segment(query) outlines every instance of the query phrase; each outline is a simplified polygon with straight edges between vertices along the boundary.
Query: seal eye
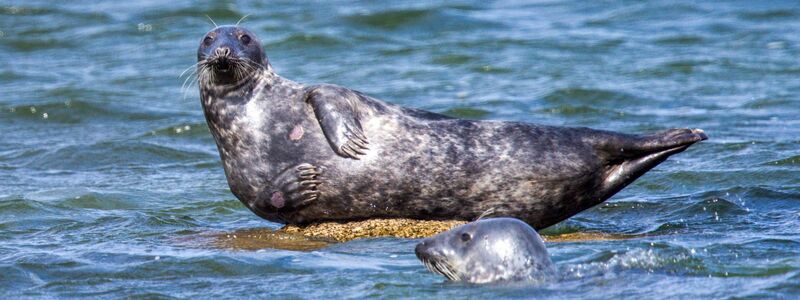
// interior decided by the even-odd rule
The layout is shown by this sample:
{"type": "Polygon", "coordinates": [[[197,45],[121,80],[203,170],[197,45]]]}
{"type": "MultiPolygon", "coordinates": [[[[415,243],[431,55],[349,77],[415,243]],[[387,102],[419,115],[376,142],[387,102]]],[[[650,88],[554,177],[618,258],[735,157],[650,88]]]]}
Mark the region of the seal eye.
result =
{"type": "Polygon", "coordinates": [[[240,39],[242,42],[242,43],[246,45],[250,43],[251,39],[251,37],[250,36],[245,34],[240,37],[240,39]]]}
{"type": "Polygon", "coordinates": [[[464,242],[466,242],[470,241],[472,237],[471,236],[471,235],[467,233],[463,233],[461,236],[461,240],[464,242]]]}
{"type": "Polygon", "coordinates": [[[203,41],[204,44],[207,45],[211,44],[211,43],[213,40],[214,39],[210,36],[206,36],[203,41]]]}

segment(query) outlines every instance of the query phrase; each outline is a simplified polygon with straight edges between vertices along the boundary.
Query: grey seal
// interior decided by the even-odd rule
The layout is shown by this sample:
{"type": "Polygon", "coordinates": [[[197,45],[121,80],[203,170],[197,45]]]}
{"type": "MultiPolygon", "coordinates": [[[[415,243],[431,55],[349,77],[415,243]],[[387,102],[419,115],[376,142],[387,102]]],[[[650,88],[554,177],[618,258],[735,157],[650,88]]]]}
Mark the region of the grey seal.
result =
{"type": "Polygon", "coordinates": [[[493,218],[480,220],[462,225],[421,241],[415,248],[416,255],[430,271],[444,276],[453,281],[463,281],[471,283],[482,283],[545,280],[555,274],[555,269],[543,241],[536,231],[526,223],[514,218],[493,218]]]}
{"type": "Polygon", "coordinates": [[[256,35],[240,26],[220,26],[205,34],[198,49],[197,77],[204,115],[217,146],[231,192],[256,214],[270,221],[300,225],[313,222],[357,220],[375,218],[450,219],[473,220],[484,212],[493,210],[499,215],[519,218],[537,228],[547,227],[602,202],[672,155],[707,137],[700,129],[674,129],[648,135],[633,135],[593,129],[548,126],[519,122],[465,120],[383,102],[358,91],[330,84],[306,85],[276,75],[256,35]]]}

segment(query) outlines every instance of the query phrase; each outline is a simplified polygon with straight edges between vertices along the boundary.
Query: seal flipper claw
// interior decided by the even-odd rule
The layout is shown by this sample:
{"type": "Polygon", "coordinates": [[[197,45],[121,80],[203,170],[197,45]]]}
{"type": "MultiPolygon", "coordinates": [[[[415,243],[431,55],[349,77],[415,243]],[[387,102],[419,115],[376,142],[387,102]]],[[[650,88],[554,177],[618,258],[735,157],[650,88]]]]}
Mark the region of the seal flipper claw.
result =
{"type": "Polygon", "coordinates": [[[365,140],[359,139],[352,139],[354,140],[350,141],[358,147],[362,149],[368,150],[370,149],[366,146],[367,142],[365,140]]]}
{"type": "Polygon", "coordinates": [[[281,211],[287,209],[292,209],[304,206],[319,198],[320,192],[317,187],[323,182],[317,178],[321,174],[316,166],[304,163],[295,167],[289,168],[282,172],[272,180],[273,189],[266,190],[260,195],[258,200],[262,207],[266,207],[275,211],[281,211]]]}
{"type": "Polygon", "coordinates": [[[338,155],[349,158],[358,159],[358,155],[366,155],[368,140],[362,129],[357,105],[359,97],[356,93],[350,90],[336,86],[330,85],[312,86],[307,91],[306,98],[306,102],[311,105],[324,134],[331,147],[338,155]]]}

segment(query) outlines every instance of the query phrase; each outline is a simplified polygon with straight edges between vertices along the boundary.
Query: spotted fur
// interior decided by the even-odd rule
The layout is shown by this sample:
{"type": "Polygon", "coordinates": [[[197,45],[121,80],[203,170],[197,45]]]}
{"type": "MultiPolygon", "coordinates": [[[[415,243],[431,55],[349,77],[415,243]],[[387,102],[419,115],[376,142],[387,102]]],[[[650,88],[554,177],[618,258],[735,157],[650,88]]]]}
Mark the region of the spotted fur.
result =
{"type": "Polygon", "coordinates": [[[226,45],[232,49],[230,56],[243,55],[242,59],[262,62],[258,69],[240,73],[245,78],[234,83],[207,81],[200,82],[201,101],[208,125],[217,144],[231,191],[253,212],[271,221],[298,224],[323,221],[339,221],[375,218],[455,219],[470,220],[491,209],[495,215],[517,217],[537,228],[547,227],[602,202],[671,155],[707,137],[701,130],[677,129],[646,136],[632,135],[582,128],[556,127],[517,122],[463,120],[383,102],[353,90],[333,85],[303,85],[280,77],[273,70],[266,57],[258,44],[241,45],[236,38],[253,34],[242,27],[224,26],[211,30],[217,40],[209,45],[202,43],[197,55],[201,64],[215,53],[214,45],[226,45]],[[286,191],[305,184],[296,171],[301,166],[313,166],[313,179],[314,197],[300,197],[286,191]],[[290,133],[298,126],[303,129],[302,138],[292,139],[290,133]],[[284,202],[272,197],[280,191],[284,202]]]}

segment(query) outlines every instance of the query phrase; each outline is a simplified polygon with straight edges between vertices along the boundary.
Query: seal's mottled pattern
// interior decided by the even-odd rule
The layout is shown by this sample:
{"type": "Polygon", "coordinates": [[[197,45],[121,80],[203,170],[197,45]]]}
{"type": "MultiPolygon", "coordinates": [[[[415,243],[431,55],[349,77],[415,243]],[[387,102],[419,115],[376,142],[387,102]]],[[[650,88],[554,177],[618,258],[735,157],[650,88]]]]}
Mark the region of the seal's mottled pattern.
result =
{"type": "Polygon", "coordinates": [[[513,122],[463,120],[382,102],[357,91],[333,85],[303,85],[283,78],[275,74],[253,32],[237,26],[221,26],[206,34],[198,51],[198,73],[202,103],[207,121],[218,147],[231,191],[252,211],[268,220],[293,224],[378,218],[446,219],[471,220],[490,210],[496,215],[517,217],[537,228],[547,227],[602,202],[671,155],[683,151],[692,144],[707,137],[701,130],[677,129],[646,136],[630,135],[584,128],[565,128],[513,122]]]}

